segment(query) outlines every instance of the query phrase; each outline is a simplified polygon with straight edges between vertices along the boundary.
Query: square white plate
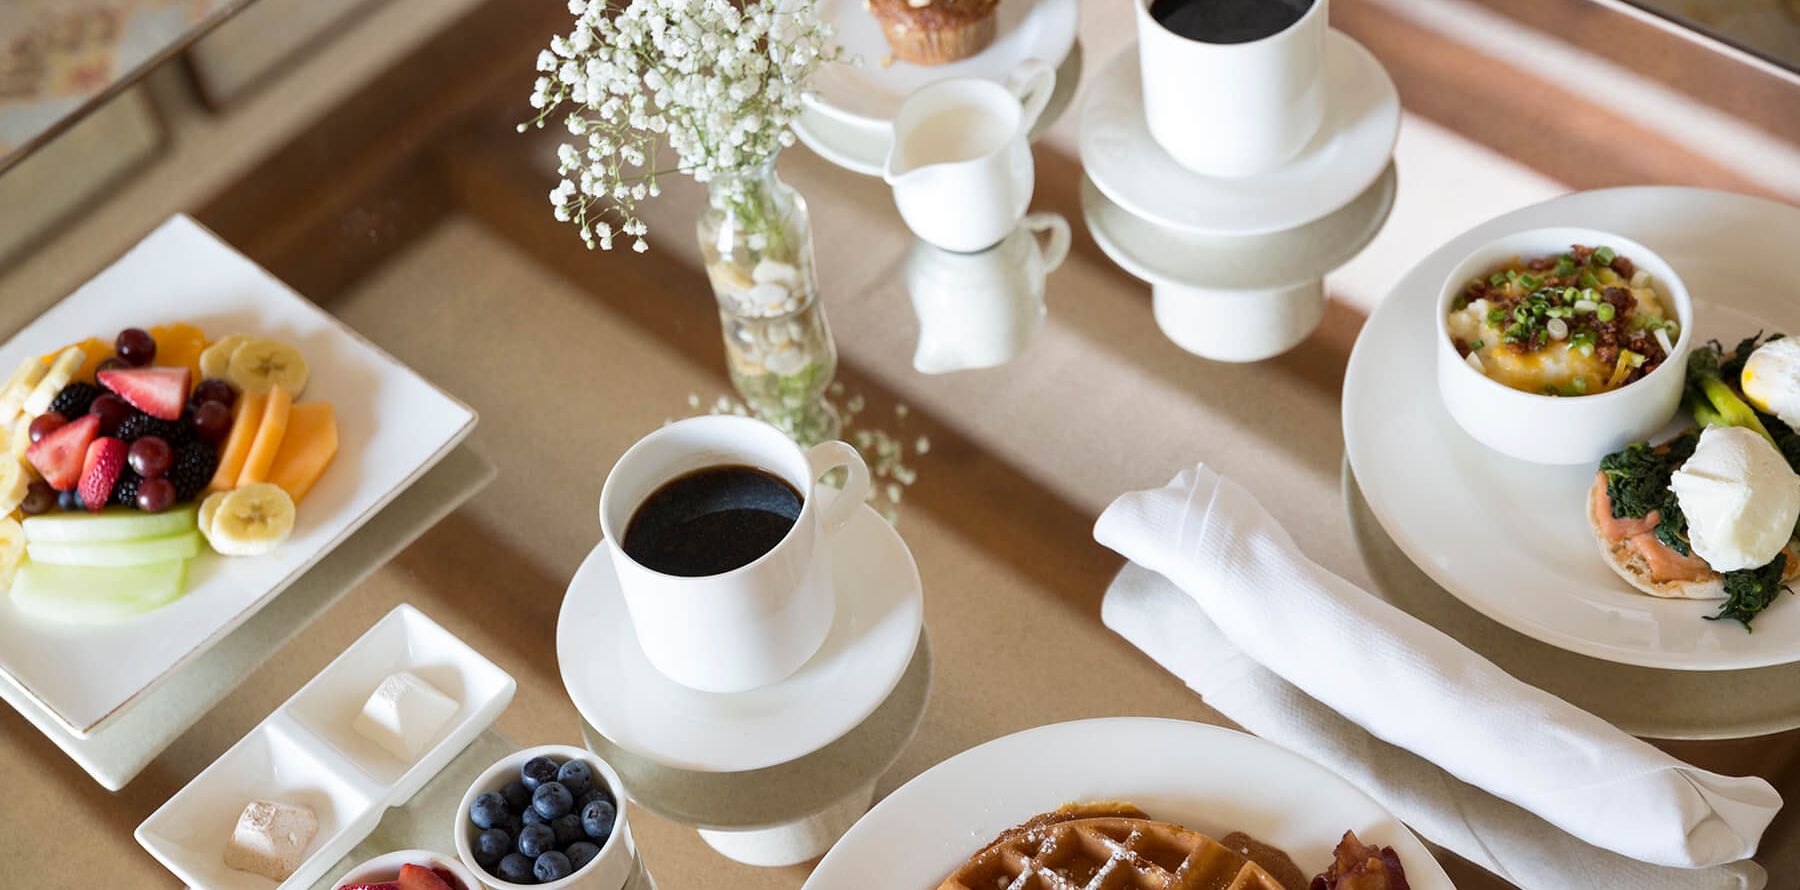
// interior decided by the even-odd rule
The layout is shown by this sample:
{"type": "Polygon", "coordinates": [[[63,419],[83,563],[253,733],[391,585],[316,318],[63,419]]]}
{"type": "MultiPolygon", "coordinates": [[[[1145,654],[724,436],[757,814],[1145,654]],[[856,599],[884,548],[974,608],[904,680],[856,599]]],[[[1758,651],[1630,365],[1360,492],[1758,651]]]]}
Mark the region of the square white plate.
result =
{"type": "Polygon", "coordinates": [[[138,826],[134,834],[141,846],[192,887],[213,890],[271,890],[278,882],[226,867],[221,856],[239,815],[248,803],[261,798],[312,808],[320,826],[295,873],[279,886],[285,890],[310,886],[375,828],[387,808],[401,806],[488,727],[509,704],[516,690],[515,679],[415,608],[404,603],[391,611],[280,707],[138,826]],[[384,677],[401,670],[410,671],[457,700],[459,706],[416,758],[405,763],[357,734],[350,723],[384,677]]]}
{"type": "Polygon", "coordinates": [[[104,626],[59,625],[27,618],[0,596],[0,670],[77,737],[84,737],[250,617],[438,461],[474,427],[475,413],[364,339],[185,216],[176,216],[0,347],[0,366],[13,367],[27,355],[38,355],[89,336],[108,337],[125,327],[189,320],[214,338],[241,331],[279,337],[300,348],[312,371],[301,400],[332,402],[340,428],[340,449],[332,465],[300,506],[293,536],[274,555],[230,559],[206,553],[191,564],[187,595],[147,614],[104,626]]]}

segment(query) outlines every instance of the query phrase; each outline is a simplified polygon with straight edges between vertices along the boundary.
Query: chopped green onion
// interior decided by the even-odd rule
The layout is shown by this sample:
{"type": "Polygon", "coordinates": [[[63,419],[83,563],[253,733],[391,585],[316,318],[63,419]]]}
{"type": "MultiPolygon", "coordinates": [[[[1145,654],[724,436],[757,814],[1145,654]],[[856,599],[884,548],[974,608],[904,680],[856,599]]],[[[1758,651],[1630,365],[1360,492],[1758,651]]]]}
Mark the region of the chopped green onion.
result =
{"type": "Polygon", "coordinates": [[[1600,283],[1598,278],[1590,271],[1583,270],[1578,279],[1578,284],[1584,288],[1593,288],[1598,287],[1600,283]]]}
{"type": "Polygon", "coordinates": [[[1557,340],[1562,340],[1567,338],[1570,332],[1567,323],[1559,318],[1553,318],[1546,324],[1546,330],[1551,338],[1557,340]]]}
{"type": "Polygon", "coordinates": [[[1634,368],[1642,366],[1646,360],[1646,356],[1630,350],[1622,350],[1621,354],[1621,358],[1625,361],[1629,362],[1630,366],[1634,368]]]}
{"type": "Polygon", "coordinates": [[[1485,340],[1481,339],[1476,339],[1470,346],[1471,351],[1478,351],[1486,346],[1485,340]]]}
{"type": "Polygon", "coordinates": [[[1487,321],[1491,324],[1497,324],[1505,318],[1507,313],[1504,309],[1498,308],[1492,308],[1487,314],[1487,321]]]}
{"type": "Polygon", "coordinates": [[[1563,254],[1558,259],[1554,271],[1555,276],[1560,277],[1565,277],[1574,273],[1576,266],[1572,257],[1567,254],[1563,254]]]}
{"type": "Polygon", "coordinates": [[[1570,287],[1565,287],[1561,293],[1562,300],[1566,303],[1574,303],[1578,298],[1579,292],[1574,288],[1570,287]]]}
{"type": "Polygon", "coordinates": [[[1505,270],[1505,277],[1508,282],[1519,281],[1520,275],[1516,269],[1510,269],[1505,270]]]}
{"type": "Polygon", "coordinates": [[[1526,274],[1519,278],[1520,283],[1528,290],[1534,291],[1540,286],[1540,281],[1532,275],[1526,274]]]}
{"type": "Polygon", "coordinates": [[[1506,281],[1505,272],[1496,272],[1489,277],[1488,282],[1489,286],[1498,287],[1506,281]]]}
{"type": "Polygon", "coordinates": [[[1651,277],[1647,270],[1641,269],[1637,269],[1632,276],[1629,282],[1630,286],[1634,288],[1644,288],[1649,286],[1651,282],[1651,277]]]}
{"type": "Polygon", "coordinates": [[[1586,394],[1588,387],[1587,378],[1584,376],[1580,376],[1573,379],[1571,386],[1576,394],[1586,394]]]}
{"type": "Polygon", "coordinates": [[[1615,258],[1616,254],[1613,249],[1607,246],[1602,246],[1595,250],[1592,256],[1597,265],[1604,266],[1610,265],[1615,258]]]}
{"type": "Polygon", "coordinates": [[[1659,346],[1663,349],[1665,355],[1673,353],[1673,346],[1669,335],[1664,328],[1659,328],[1654,331],[1654,337],[1657,341],[1659,346]]]}
{"type": "Polygon", "coordinates": [[[1597,319],[1602,322],[1608,322],[1613,320],[1616,316],[1616,307],[1610,303],[1599,303],[1595,310],[1597,319]]]}
{"type": "Polygon", "coordinates": [[[1599,305],[1594,300],[1582,299],[1574,302],[1572,307],[1573,311],[1586,314],[1595,312],[1599,305]]]}

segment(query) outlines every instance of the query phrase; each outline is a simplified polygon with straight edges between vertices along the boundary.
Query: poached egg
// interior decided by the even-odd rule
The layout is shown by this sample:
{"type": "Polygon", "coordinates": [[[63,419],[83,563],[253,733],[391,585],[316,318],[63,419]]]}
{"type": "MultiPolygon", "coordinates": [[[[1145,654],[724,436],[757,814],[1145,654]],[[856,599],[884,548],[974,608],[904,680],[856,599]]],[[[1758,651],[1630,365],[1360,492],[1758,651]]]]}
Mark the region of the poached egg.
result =
{"type": "Polygon", "coordinates": [[[1741,373],[1740,384],[1746,399],[1759,410],[1772,414],[1790,426],[1800,426],[1800,339],[1782,338],[1769,341],[1756,349],[1747,360],[1741,373]]]}
{"type": "Polygon", "coordinates": [[[1800,516],[1800,478],[1773,445],[1753,430],[1737,427],[1710,427],[1702,431],[1694,452],[1671,477],[1671,486],[1686,517],[1692,550],[1718,572],[1762,567],[1772,561],[1793,535],[1800,516]]]}

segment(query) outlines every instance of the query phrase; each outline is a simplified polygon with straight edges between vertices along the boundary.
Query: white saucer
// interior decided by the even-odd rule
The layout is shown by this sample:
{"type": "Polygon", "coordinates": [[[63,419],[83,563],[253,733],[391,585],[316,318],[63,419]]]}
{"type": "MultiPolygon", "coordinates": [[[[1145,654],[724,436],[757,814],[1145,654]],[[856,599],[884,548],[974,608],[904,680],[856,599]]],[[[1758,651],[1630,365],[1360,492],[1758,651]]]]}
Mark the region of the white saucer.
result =
{"type": "Polygon", "coordinates": [[[1166,719],[1116,718],[1061,723],[1025,731],[972,748],[930,769],[892,793],[852,827],[814,870],[802,890],[915,890],[932,887],[1003,830],[1069,802],[1129,800],[1157,819],[1175,822],[1217,838],[1241,830],[1286,851],[1308,875],[1323,871],[1344,831],[1353,829],[1364,842],[1394,848],[1414,890],[1450,890],[1453,886],[1424,845],[1401,822],[1345,780],[1298,755],[1256,737],[1220,727],[1166,719]]]}
{"type": "Polygon", "coordinates": [[[1551,225],[1587,226],[1617,233],[1650,247],[1677,269],[1695,297],[1695,334],[1732,343],[1759,330],[1800,334],[1800,306],[1792,296],[1800,272],[1800,210],[1780,203],[1710,190],[1664,187],[1605,189],[1566,196],[1502,216],[1458,236],[1421,259],[1382,301],[1361,330],[1346,370],[1341,407],[1346,453],[1373,514],[1403,552],[1433,580],[1478,612],[1529,637],[1584,655],[1638,666],[1684,670],[1739,669],[1800,662],[1800,596],[1783,595],[1755,621],[1753,634],[1733,622],[1703,620],[1718,610],[1718,601],[1657,599],[1634,591],[1601,561],[1585,516],[1585,499],[1596,469],[1527,464],[1489,450],[1463,432],[1445,410],[1434,379],[1434,300],[1453,266],[1473,249],[1507,233],[1551,225]]]}
{"type": "Polygon", "coordinates": [[[1292,161],[1272,172],[1241,178],[1208,177],[1182,168],[1151,136],[1145,121],[1137,45],[1133,43],[1107,64],[1090,86],[1082,111],[1080,149],[1085,171],[1104,194],[1132,214],[1181,231],[1219,235],[1251,235],[1287,230],[1328,215],[1364,192],[1389,164],[1398,133],[1401,105],[1394,84],[1375,57],[1350,37],[1333,29],[1327,42],[1327,74],[1332,91],[1326,119],[1319,131],[1292,161]]]}
{"type": "Polygon", "coordinates": [[[1010,0],[998,6],[997,34],[992,44],[972,57],[941,65],[922,66],[896,60],[884,66],[883,62],[893,55],[879,24],[860,0],[819,0],[818,16],[835,29],[835,39],[845,50],[846,62],[823,65],[812,77],[806,101],[809,106],[853,124],[889,123],[903,100],[919,88],[947,78],[972,77],[1004,83],[1022,61],[1033,58],[1056,66],[1068,55],[1076,39],[1078,15],[1077,0],[1010,0]]]}
{"type": "Polygon", "coordinates": [[[704,693],[678,685],[654,669],[638,646],[604,542],[594,548],[570,582],[557,623],[557,653],[564,684],[576,708],[595,729],[622,748],[665,766],[704,772],[737,772],[774,766],[808,755],[846,734],[876,710],[902,677],[917,644],[924,612],[919,574],[904,541],[884,519],[865,506],[831,544],[834,578],[839,599],[836,620],[820,651],[791,677],[771,686],[736,694],[704,693]]]}

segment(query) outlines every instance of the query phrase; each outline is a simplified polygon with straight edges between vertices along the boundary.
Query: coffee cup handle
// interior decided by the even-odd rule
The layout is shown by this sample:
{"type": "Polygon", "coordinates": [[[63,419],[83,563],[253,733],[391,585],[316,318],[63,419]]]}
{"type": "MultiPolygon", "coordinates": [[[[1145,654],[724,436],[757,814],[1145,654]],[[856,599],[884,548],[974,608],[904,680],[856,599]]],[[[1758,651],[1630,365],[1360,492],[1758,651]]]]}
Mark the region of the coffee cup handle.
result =
{"type": "Polygon", "coordinates": [[[832,470],[842,467],[847,470],[848,476],[844,487],[821,508],[820,521],[822,531],[829,535],[839,530],[853,518],[866,500],[871,482],[867,465],[854,447],[842,441],[827,441],[814,446],[805,453],[814,482],[832,470]]]}
{"type": "Polygon", "coordinates": [[[1042,234],[1048,236],[1041,249],[1045,275],[1053,272],[1060,266],[1066,257],[1071,245],[1071,229],[1066,219],[1059,214],[1045,212],[1028,215],[1023,221],[1027,229],[1035,235],[1042,234]]]}
{"type": "Polygon", "coordinates": [[[1035,59],[1025,59],[1008,77],[1007,87],[1020,101],[1022,108],[1019,132],[1029,134],[1047,105],[1055,90],[1056,84],[1056,72],[1050,65],[1035,59]]]}

